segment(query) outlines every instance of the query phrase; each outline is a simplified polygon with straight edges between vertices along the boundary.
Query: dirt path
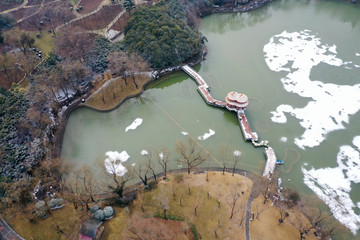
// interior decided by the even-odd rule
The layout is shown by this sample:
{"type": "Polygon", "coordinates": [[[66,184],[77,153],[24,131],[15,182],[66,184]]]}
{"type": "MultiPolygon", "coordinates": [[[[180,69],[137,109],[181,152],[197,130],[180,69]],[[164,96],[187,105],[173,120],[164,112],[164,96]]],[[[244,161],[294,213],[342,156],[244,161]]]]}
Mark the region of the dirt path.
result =
{"type": "Polygon", "coordinates": [[[103,0],[105,1],[102,1],[98,7],[93,11],[89,13],[82,15],[78,16],[80,15],[76,14],[77,16],[77,17],[73,19],[68,22],[63,24],[56,27],[55,30],[58,31],[58,29],[62,28],[63,27],[67,25],[65,24],[69,24],[76,21],[84,18],[88,16],[96,13],[101,10],[104,5],[108,4],[108,0],[103,0]]]}
{"type": "Polygon", "coordinates": [[[20,236],[6,223],[2,217],[0,217],[0,239],[5,240],[26,240],[20,236]]]}
{"type": "Polygon", "coordinates": [[[17,10],[23,7],[25,7],[28,2],[28,0],[25,0],[22,4],[14,8],[10,9],[0,12],[0,14],[4,14],[12,12],[17,10]]]}

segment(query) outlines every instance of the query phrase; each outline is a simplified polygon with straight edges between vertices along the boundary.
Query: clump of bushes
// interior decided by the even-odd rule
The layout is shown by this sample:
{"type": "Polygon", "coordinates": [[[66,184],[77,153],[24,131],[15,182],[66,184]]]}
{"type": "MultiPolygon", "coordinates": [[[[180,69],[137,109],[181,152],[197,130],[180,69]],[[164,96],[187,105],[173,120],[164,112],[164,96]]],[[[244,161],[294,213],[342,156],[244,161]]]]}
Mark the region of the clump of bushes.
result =
{"type": "Polygon", "coordinates": [[[104,221],[104,220],[112,218],[114,214],[114,209],[110,206],[105,207],[103,210],[100,209],[98,205],[95,205],[90,208],[90,212],[93,214],[93,218],[100,221],[104,221]]]}
{"type": "Polygon", "coordinates": [[[156,5],[143,7],[133,14],[125,28],[125,34],[124,43],[126,50],[130,52],[137,51],[146,61],[150,63],[153,68],[162,68],[176,65],[191,59],[199,55],[202,49],[202,37],[199,32],[190,28],[182,18],[173,17],[181,14],[180,10],[177,11],[178,14],[172,14],[174,6],[169,4],[158,4],[156,5]]]}

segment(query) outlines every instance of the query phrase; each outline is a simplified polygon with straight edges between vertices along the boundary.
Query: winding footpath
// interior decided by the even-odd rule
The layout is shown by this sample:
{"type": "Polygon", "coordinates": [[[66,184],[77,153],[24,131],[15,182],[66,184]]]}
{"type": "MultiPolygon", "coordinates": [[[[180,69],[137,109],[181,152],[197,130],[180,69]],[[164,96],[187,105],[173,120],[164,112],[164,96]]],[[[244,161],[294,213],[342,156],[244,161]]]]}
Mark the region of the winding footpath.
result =
{"type": "Polygon", "coordinates": [[[19,235],[6,223],[4,219],[0,216],[0,239],[3,240],[26,240],[23,238],[19,235]]]}

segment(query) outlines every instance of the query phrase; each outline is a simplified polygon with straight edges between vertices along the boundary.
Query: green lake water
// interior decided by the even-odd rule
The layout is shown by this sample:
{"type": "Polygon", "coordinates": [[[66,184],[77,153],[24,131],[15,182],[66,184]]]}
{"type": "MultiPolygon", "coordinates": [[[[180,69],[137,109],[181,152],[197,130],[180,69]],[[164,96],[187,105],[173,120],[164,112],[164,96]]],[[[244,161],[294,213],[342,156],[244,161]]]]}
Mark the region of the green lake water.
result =
{"type": "MultiPolygon", "coordinates": [[[[358,141],[356,137],[360,135],[360,101],[356,91],[360,82],[360,8],[353,5],[329,1],[277,1],[255,11],[238,14],[216,14],[203,18],[199,30],[208,40],[208,54],[205,61],[194,67],[208,83],[214,98],[223,99],[229,91],[238,91],[248,95],[250,103],[246,112],[252,128],[263,139],[269,140],[279,159],[286,163],[278,169],[284,185],[306,194],[316,193],[329,206],[334,196],[346,194],[344,201],[348,204],[348,217],[352,222],[348,227],[359,236],[360,214],[360,162],[358,141]],[[274,111],[283,104],[302,110],[284,113],[287,118],[285,123],[274,119],[274,111]],[[266,60],[273,62],[283,58],[286,64],[278,63],[291,70],[283,71],[269,65],[266,60]],[[317,80],[321,84],[301,86],[302,80],[294,80],[297,74],[303,79],[317,80]],[[349,185],[349,189],[344,189],[332,182],[323,179],[339,176],[339,181],[349,185]],[[303,139],[302,145],[296,142],[307,129],[310,134],[303,139]],[[309,63],[318,57],[326,59],[307,68],[309,63]],[[320,126],[320,130],[326,132],[322,138],[316,135],[316,126],[320,126]],[[340,64],[326,60],[327,56],[341,60],[340,64]],[[331,97],[321,102],[322,90],[331,97]],[[342,127],[334,127],[325,119],[330,119],[342,127]],[[316,53],[314,49],[328,49],[323,53],[316,53]],[[271,54],[275,45],[280,49],[277,53],[271,54]],[[346,146],[343,155],[338,155],[342,146],[346,146]],[[306,127],[302,122],[302,118],[312,126],[306,127]],[[318,106],[309,110],[309,102],[318,106]],[[343,112],[338,116],[331,116],[332,112],[343,112]],[[285,78],[290,79],[290,84],[281,82],[285,78]],[[294,42],[300,43],[293,48],[290,44],[294,42]],[[315,47],[310,44],[317,40],[315,47]],[[309,143],[318,140],[314,145],[309,143]],[[347,160],[351,158],[351,165],[347,160]],[[275,36],[274,41],[269,40],[275,36]]],[[[227,111],[206,105],[196,89],[197,84],[183,72],[176,72],[154,82],[140,97],[128,100],[118,108],[108,113],[102,113],[83,108],[75,110],[70,116],[66,130],[63,144],[62,155],[66,161],[79,164],[87,164],[97,169],[104,160],[106,151],[127,151],[130,157],[125,164],[129,165],[142,161],[141,150],[159,150],[162,146],[169,147],[171,160],[177,157],[173,151],[175,141],[186,140],[185,132],[195,137],[202,136],[212,130],[216,133],[205,140],[199,140],[199,144],[219,161],[211,159],[206,165],[221,166],[218,151],[223,146],[227,146],[232,150],[239,150],[243,153],[239,167],[260,174],[265,161],[262,147],[257,149],[248,142],[244,142],[235,114],[227,111]],[[134,130],[124,131],[137,118],[143,119],[143,123],[134,130]]],[[[172,160],[171,168],[181,167],[172,160]]],[[[346,221],[339,216],[339,221],[346,221]]]]}

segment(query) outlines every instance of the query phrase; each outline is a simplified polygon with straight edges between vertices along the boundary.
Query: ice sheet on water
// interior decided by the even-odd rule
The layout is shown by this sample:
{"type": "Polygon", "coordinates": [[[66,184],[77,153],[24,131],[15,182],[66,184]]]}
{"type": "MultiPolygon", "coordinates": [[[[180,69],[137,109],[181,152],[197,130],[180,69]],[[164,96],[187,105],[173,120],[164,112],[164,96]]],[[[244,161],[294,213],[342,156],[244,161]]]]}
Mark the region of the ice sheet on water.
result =
{"type": "Polygon", "coordinates": [[[318,146],[326,138],[327,134],[333,131],[345,128],[344,123],[349,123],[349,116],[354,114],[360,110],[360,83],[353,86],[347,85],[341,85],[330,83],[324,83],[320,81],[310,80],[311,69],[321,63],[324,63],[336,67],[355,67],[351,62],[346,62],[337,57],[336,46],[322,43],[320,38],[316,36],[309,30],[305,30],[300,32],[295,32],[289,33],[285,31],[278,35],[273,36],[268,43],[264,46],[265,60],[270,69],[277,72],[283,71],[288,72],[286,76],[281,81],[285,90],[311,100],[302,108],[296,108],[287,104],[281,104],[272,113],[272,121],[279,123],[286,123],[288,114],[300,120],[300,124],[305,130],[303,134],[294,140],[295,144],[301,148],[318,146]]]}
{"type": "Polygon", "coordinates": [[[332,168],[324,168],[316,169],[312,168],[308,170],[303,167],[302,170],[304,174],[304,183],[318,195],[330,208],[335,217],[355,234],[360,228],[360,215],[356,213],[355,208],[359,213],[360,207],[360,202],[354,203],[350,197],[351,187],[351,183],[360,184],[360,136],[356,136],[352,141],[353,146],[347,145],[341,146],[337,156],[337,161],[338,167],[332,168]]]}
{"type": "Polygon", "coordinates": [[[139,153],[141,153],[141,155],[145,156],[143,155],[148,155],[148,151],[147,150],[143,150],[139,153]]]}
{"type": "Polygon", "coordinates": [[[142,124],[143,120],[144,119],[139,118],[136,118],[127,128],[126,126],[125,132],[128,132],[130,130],[134,130],[139,126],[142,124]]]}
{"type": "Polygon", "coordinates": [[[233,152],[235,157],[236,155],[237,157],[241,156],[242,153],[240,152],[242,151],[236,150],[233,152]]]}
{"type": "Polygon", "coordinates": [[[211,129],[209,129],[209,132],[204,134],[203,136],[198,136],[198,139],[201,140],[205,140],[209,138],[210,137],[215,134],[215,131],[211,129]]]}

